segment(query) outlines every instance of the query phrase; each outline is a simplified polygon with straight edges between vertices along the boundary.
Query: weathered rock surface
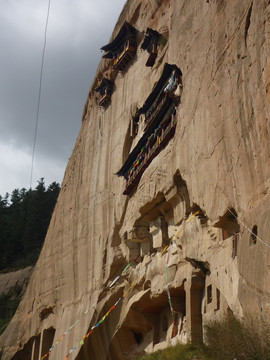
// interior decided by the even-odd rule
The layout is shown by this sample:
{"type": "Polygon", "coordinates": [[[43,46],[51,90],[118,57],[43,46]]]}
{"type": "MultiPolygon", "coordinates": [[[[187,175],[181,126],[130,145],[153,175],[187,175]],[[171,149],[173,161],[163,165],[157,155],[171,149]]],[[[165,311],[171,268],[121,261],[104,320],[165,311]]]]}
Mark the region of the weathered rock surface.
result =
{"type": "Polygon", "coordinates": [[[131,65],[121,73],[112,72],[112,60],[102,58],[85,106],[82,125],[73,153],[67,166],[60,194],[40,257],[35,268],[25,295],[11,323],[0,339],[3,350],[3,360],[38,359],[79,319],[78,323],[61,340],[51,352],[50,359],[64,359],[71,348],[76,347],[69,358],[84,359],[127,359],[143,351],[152,351],[177,340],[186,341],[200,339],[203,322],[221,315],[229,309],[239,316],[250,312],[270,315],[270,251],[269,247],[270,183],[269,101],[270,81],[270,6],[269,1],[213,0],[151,0],[147,1],[131,0],[126,3],[113,34],[114,39],[125,19],[137,29],[139,46],[147,27],[155,29],[167,37],[167,43],[159,47],[155,65],[151,68],[145,66],[149,53],[138,48],[131,65]],[[177,123],[175,135],[169,143],[153,160],[144,172],[133,196],[124,196],[125,180],[114,175],[122,166],[129,152],[137,142],[141,132],[133,139],[129,138],[129,127],[134,108],[142,106],[162,73],[165,63],[174,64],[182,71],[183,91],[176,115],[177,123]],[[110,106],[105,110],[98,107],[98,95],[93,91],[104,76],[115,82],[110,106]],[[128,289],[128,293],[103,322],[81,345],[82,338],[128,289]],[[171,313],[167,295],[167,282],[169,286],[174,314],[171,313]],[[139,259],[121,276],[121,271],[139,255],[139,259]],[[116,276],[120,277],[113,287],[109,287],[116,276]],[[97,301],[106,286],[106,296],[97,301]],[[257,233],[258,238],[250,233],[247,228],[257,233]],[[166,242],[170,246],[162,255],[166,242]],[[84,313],[92,304],[93,308],[84,313]]]}
{"type": "Polygon", "coordinates": [[[26,267],[26,268],[11,272],[3,274],[0,274],[0,295],[3,294],[7,294],[10,292],[17,286],[21,288],[23,293],[25,290],[32,272],[33,268],[32,266],[31,266],[26,267]]]}

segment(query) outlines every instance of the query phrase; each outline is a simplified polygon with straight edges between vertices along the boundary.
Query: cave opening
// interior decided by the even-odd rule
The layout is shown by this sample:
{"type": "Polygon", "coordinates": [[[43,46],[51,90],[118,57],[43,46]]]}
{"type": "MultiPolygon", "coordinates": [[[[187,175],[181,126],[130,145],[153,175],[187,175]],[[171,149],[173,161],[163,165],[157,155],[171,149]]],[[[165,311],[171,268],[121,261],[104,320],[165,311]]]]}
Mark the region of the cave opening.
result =
{"type": "Polygon", "coordinates": [[[252,232],[250,238],[250,245],[255,245],[257,242],[258,229],[257,225],[254,225],[252,229],[252,232]]]}
{"type": "Polygon", "coordinates": [[[139,332],[133,331],[134,337],[137,345],[140,345],[142,343],[143,339],[143,334],[142,334],[139,332]]]}
{"type": "Polygon", "coordinates": [[[235,210],[233,209],[228,210],[224,215],[220,217],[220,220],[214,226],[220,228],[222,232],[222,236],[223,240],[225,240],[230,237],[239,233],[240,229],[240,226],[237,220],[238,216],[235,210]]]}

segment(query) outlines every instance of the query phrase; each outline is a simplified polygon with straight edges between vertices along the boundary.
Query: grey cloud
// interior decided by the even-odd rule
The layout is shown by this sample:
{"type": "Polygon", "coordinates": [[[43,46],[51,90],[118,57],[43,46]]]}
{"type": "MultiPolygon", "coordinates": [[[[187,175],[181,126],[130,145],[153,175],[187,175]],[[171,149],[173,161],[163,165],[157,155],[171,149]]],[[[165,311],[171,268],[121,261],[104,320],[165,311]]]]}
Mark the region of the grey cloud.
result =
{"type": "MultiPolygon", "coordinates": [[[[63,170],[73,147],[81,124],[81,117],[86,97],[101,57],[100,47],[108,42],[115,23],[125,2],[124,0],[93,1],[89,0],[60,0],[51,2],[51,12],[48,26],[47,43],[44,66],[36,151],[36,159],[46,159],[49,165],[49,160],[53,162],[62,162],[63,170]]],[[[0,143],[4,144],[15,143],[18,149],[23,149],[30,155],[32,151],[38,93],[39,77],[47,1],[26,0],[22,2],[17,0],[2,1],[0,19],[1,72],[0,89],[0,143]]],[[[0,178],[0,194],[3,192],[1,188],[1,175],[0,178]]],[[[18,188],[20,186],[18,177],[18,188]]]]}

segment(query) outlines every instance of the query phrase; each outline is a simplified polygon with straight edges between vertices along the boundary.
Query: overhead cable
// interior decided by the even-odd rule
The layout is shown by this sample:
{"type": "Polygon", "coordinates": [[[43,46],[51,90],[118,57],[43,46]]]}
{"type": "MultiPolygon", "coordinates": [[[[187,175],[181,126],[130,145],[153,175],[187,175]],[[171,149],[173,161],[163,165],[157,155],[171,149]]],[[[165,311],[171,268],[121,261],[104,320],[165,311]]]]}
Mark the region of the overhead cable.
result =
{"type": "Polygon", "coordinates": [[[265,242],[259,237],[251,230],[241,221],[240,220],[228,207],[227,209],[236,219],[242,226],[246,229],[255,237],[263,244],[267,247],[270,248],[270,245],[265,242]]]}
{"type": "Polygon", "coordinates": [[[44,34],[43,47],[42,55],[40,72],[39,83],[38,99],[35,126],[34,139],[33,143],[32,158],[31,164],[30,185],[30,189],[32,186],[32,180],[33,174],[34,160],[36,144],[38,126],[40,109],[41,92],[42,88],[43,71],[44,65],[45,54],[47,38],[47,31],[49,18],[50,12],[50,0],[48,0],[48,5],[46,19],[44,34]]]}

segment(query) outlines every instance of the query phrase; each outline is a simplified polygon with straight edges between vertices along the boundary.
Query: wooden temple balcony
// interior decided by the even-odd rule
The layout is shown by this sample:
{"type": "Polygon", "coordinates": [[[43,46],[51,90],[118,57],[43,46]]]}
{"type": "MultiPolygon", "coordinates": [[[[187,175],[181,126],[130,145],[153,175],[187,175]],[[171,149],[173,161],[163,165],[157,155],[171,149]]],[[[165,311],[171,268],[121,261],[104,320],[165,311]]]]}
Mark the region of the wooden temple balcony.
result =
{"type": "Polygon", "coordinates": [[[105,108],[110,104],[111,100],[111,94],[104,94],[102,98],[99,101],[99,106],[101,106],[105,108]]]}
{"type": "Polygon", "coordinates": [[[157,116],[162,109],[168,99],[168,95],[167,94],[163,94],[162,99],[160,95],[157,99],[156,99],[154,103],[145,115],[145,131],[148,127],[153,121],[157,116]]]}
{"type": "Polygon", "coordinates": [[[99,93],[101,97],[98,102],[99,106],[101,106],[105,108],[107,108],[111,101],[111,95],[113,90],[114,84],[112,81],[106,78],[103,78],[100,84],[95,90],[95,91],[99,93]]]}
{"type": "Polygon", "coordinates": [[[180,83],[182,74],[180,69],[175,65],[165,64],[163,72],[159,80],[141,108],[138,110],[138,114],[145,114],[145,127],[142,135],[120,169],[116,174],[125,178],[127,182],[124,194],[129,195],[133,193],[137,186],[143,173],[152,161],[174,136],[176,124],[176,120],[175,116],[177,107],[180,101],[180,97],[175,93],[176,85],[180,83]]]}
{"type": "Polygon", "coordinates": [[[146,66],[148,67],[152,67],[154,64],[157,57],[158,51],[158,44],[160,36],[161,36],[157,31],[150,28],[147,28],[145,35],[145,37],[141,47],[142,50],[146,50],[149,54],[148,61],[147,59],[146,66]]]}
{"type": "Polygon", "coordinates": [[[151,93],[148,97],[143,106],[139,111],[141,114],[145,114],[145,126],[144,131],[146,131],[155,123],[161,121],[168,108],[174,103],[178,106],[180,98],[176,96],[175,92],[176,86],[169,88],[170,83],[176,84],[181,83],[181,78],[182,74],[180,70],[174,65],[165,64],[163,72],[159,80],[151,93]]]}
{"type": "Polygon", "coordinates": [[[113,59],[113,69],[119,71],[124,70],[127,65],[130,61],[135,55],[137,50],[136,29],[132,25],[125,21],[119,32],[112,42],[102,47],[101,50],[106,51],[102,58],[113,59]]]}
{"type": "MultiPolygon", "coordinates": [[[[142,175],[145,170],[149,165],[154,158],[158,155],[161,150],[165,148],[168,143],[174,135],[175,131],[176,123],[176,118],[173,114],[169,114],[170,120],[166,127],[161,128],[159,132],[161,134],[156,136],[155,142],[147,147],[146,148],[144,154],[141,161],[137,164],[135,168],[134,167],[137,161],[133,164],[129,170],[128,180],[127,181],[125,190],[123,194],[126,195],[130,195],[136,188],[142,175]]],[[[165,121],[166,123],[166,118],[165,121]]]]}
{"type": "Polygon", "coordinates": [[[129,42],[128,42],[123,51],[114,59],[113,68],[115,70],[122,71],[127,65],[131,59],[135,56],[136,52],[136,48],[133,46],[131,46],[129,42]]]}

